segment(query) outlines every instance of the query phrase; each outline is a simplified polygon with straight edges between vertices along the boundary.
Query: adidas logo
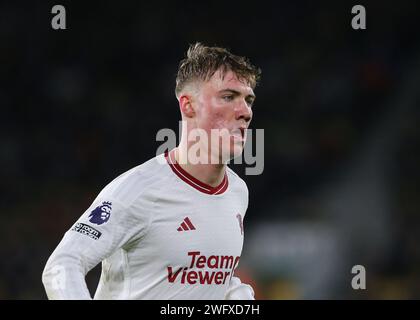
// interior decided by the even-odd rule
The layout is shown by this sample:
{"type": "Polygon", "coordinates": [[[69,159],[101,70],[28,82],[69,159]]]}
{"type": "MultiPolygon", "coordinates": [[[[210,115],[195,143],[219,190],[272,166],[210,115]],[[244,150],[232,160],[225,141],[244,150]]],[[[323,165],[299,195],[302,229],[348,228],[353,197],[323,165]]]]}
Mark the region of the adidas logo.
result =
{"type": "Polygon", "coordinates": [[[185,217],[183,221],[180,226],[177,230],[178,232],[185,231],[194,230],[196,229],[188,217],[185,217]]]}

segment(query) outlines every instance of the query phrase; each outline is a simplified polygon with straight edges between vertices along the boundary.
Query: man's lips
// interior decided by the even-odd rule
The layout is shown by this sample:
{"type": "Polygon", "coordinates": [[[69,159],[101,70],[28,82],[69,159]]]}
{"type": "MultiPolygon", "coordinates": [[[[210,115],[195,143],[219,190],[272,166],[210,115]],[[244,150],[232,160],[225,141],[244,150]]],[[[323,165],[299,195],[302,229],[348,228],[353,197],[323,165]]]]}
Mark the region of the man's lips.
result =
{"type": "Polygon", "coordinates": [[[235,129],[231,131],[231,135],[241,140],[244,140],[245,138],[246,128],[242,127],[235,129]]]}

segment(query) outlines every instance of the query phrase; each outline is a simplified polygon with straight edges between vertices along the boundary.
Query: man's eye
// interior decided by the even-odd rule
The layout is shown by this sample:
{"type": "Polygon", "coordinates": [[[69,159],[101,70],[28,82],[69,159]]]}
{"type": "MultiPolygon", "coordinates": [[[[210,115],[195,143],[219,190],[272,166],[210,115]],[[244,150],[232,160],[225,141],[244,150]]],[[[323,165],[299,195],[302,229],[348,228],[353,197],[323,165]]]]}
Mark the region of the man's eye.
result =
{"type": "Polygon", "coordinates": [[[234,95],[228,95],[221,97],[226,101],[232,101],[234,97],[232,96],[234,95]]]}
{"type": "Polygon", "coordinates": [[[246,100],[246,101],[249,107],[252,107],[254,102],[254,100],[253,99],[250,99],[246,100]]]}

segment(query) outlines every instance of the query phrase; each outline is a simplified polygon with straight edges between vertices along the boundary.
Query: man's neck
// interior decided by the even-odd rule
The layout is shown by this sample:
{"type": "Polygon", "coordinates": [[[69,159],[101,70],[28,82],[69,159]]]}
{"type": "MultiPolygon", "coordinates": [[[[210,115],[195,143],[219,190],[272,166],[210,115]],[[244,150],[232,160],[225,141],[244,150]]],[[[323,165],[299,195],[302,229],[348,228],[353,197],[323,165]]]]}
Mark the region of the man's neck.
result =
{"type": "Polygon", "coordinates": [[[191,164],[188,160],[188,153],[181,151],[184,149],[177,147],[174,151],[175,160],[181,167],[184,170],[195,178],[204,183],[213,187],[219,186],[223,180],[225,175],[226,168],[226,164],[201,164],[203,163],[195,164],[191,164]]]}

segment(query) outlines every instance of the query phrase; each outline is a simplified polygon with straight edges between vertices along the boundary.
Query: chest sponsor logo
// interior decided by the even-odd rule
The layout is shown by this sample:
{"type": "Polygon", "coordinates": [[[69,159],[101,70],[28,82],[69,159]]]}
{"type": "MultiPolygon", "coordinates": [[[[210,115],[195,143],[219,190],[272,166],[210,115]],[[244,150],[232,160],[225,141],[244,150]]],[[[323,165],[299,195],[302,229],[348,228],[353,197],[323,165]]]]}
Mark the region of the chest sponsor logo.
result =
{"type": "Polygon", "coordinates": [[[191,251],[187,253],[191,260],[191,261],[188,267],[181,267],[175,270],[172,266],[168,266],[167,269],[168,274],[167,279],[169,283],[194,284],[209,285],[213,284],[218,285],[223,285],[227,281],[229,282],[234,270],[238,264],[240,257],[238,256],[234,257],[234,256],[213,255],[209,256],[201,255],[200,251],[191,251]]]}

